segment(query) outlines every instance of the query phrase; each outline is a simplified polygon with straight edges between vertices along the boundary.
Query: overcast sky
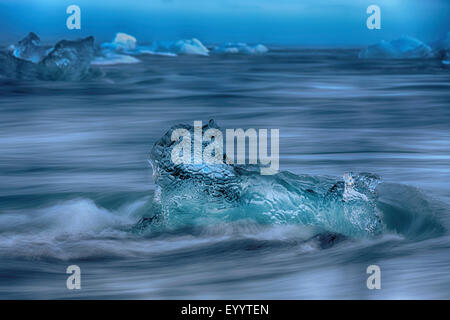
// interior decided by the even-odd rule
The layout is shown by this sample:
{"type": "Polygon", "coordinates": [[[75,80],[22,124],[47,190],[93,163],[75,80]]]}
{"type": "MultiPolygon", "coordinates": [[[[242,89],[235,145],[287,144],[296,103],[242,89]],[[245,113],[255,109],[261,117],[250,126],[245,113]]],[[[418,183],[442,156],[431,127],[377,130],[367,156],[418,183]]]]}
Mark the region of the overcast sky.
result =
{"type": "Polygon", "coordinates": [[[402,35],[411,35],[425,41],[432,41],[444,36],[450,29],[450,1],[446,0],[261,0],[112,0],[105,1],[90,0],[0,0],[0,42],[14,41],[31,31],[37,33],[43,41],[52,41],[62,38],[75,38],[94,34],[98,41],[111,40],[117,31],[133,34],[141,42],[197,37],[205,43],[214,43],[228,41],[260,42],[270,44],[340,46],[363,45],[373,43],[383,39],[389,40],[402,35]],[[69,31],[66,27],[66,7],[72,4],[80,5],[82,13],[82,31],[69,31]],[[381,30],[367,30],[366,25],[366,8],[373,3],[381,8],[381,30]]]}

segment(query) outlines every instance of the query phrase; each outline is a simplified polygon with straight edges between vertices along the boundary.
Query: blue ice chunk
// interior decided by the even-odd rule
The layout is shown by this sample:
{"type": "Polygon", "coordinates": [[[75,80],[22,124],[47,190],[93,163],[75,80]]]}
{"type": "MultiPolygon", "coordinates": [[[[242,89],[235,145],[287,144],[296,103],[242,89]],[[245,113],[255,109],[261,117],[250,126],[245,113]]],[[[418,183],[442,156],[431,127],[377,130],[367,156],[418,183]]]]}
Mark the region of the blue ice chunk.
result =
{"type": "MultiPolygon", "coordinates": [[[[378,197],[376,188],[381,179],[375,175],[364,173],[360,174],[348,173],[341,179],[304,175],[296,175],[285,171],[271,176],[261,174],[258,166],[228,164],[225,155],[223,163],[213,164],[203,163],[199,164],[187,163],[176,164],[171,160],[172,151],[176,144],[171,140],[172,132],[176,129],[185,129],[193,136],[194,126],[181,124],[173,127],[154,145],[150,155],[154,179],[158,187],[155,196],[155,202],[160,210],[157,214],[159,222],[172,226],[241,220],[251,220],[263,224],[300,224],[352,237],[363,237],[376,235],[382,232],[384,227],[376,203],[378,197]]],[[[219,128],[213,120],[202,127],[203,132],[212,128],[219,128]]],[[[208,144],[203,141],[203,148],[208,144]]]]}
{"type": "Polygon", "coordinates": [[[10,53],[16,58],[23,60],[29,61],[33,63],[39,63],[47,54],[51,50],[47,47],[40,47],[40,39],[34,32],[30,32],[25,38],[21,40],[16,44],[10,46],[9,49],[10,53]]]}
{"type": "Polygon", "coordinates": [[[263,54],[268,52],[268,48],[262,44],[258,44],[253,46],[245,43],[237,42],[238,43],[228,42],[230,43],[225,43],[215,47],[213,51],[213,53],[222,54],[245,54],[254,55],[263,54]]]}
{"type": "Polygon", "coordinates": [[[360,51],[359,58],[364,59],[409,59],[432,58],[434,57],[434,53],[430,46],[415,38],[407,36],[404,36],[400,38],[389,42],[385,41],[381,41],[379,44],[372,45],[360,51]]]}

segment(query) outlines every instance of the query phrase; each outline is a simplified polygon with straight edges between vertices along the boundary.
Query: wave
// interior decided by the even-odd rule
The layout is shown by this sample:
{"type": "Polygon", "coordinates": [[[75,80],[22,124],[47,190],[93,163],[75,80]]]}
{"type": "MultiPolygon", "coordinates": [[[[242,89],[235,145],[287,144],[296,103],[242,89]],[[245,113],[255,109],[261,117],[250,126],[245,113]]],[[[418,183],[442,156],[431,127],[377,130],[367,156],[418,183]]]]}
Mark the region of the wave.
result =
{"type": "Polygon", "coordinates": [[[61,202],[45,208],[34,209],[27,213],[1,213],[0,218],[0,257],[19,257],[29,259],[39,259],[52,258],[66,260],[82,258],[117,257],[142,257],[147,254],[188,249],[222,243],[245,242],[257,242],[276,245],[282,242],[290,243],[294,241],[300,245],[300,250],[308,251],[326,248],[342,240],[339,236],[322,234],[314,228],[300,225],[262,225],[250,220],[243,220],[178,228],[154,228],[149,232],[136,232],[136,222],[146,209],[149,203],[147,198],[135,200],[115,210],[109,210],[98,205],[92,199],[80,198],[61,202]]]}
{"type": "Polygon", "coordinates": [[[0,255],[11,256],[34,257],[53,257],[67,259],[74,256],[88,256],[101,249],[87,248],[86,244],[95,239],[119,239],[125,237],[128,233],[122,229],[133,222],[131,213],[124,210],[114,212],[98,206],[90,199],[75,199],[65,201],[46,208],[36,209],[26,213],[4,213],[0,215],[0,240],[2,244],[0,251],[0,255]],[[77,243],[85,246],[86,251],[82,248],[76,249],[77,243]],[[71,253],[72,249],[77,252],[71,253]]]}
{"type": "MultiPolygon", "coordinates": [[[[157,188],[154,194],[138,198],[134,194],[124,195],[122,202],[114,205],[114,209],[103,207],[90,198],[80,198],[58,202],[45,208],[28,209],[24,212],[1,212],[0,217],[0,256],[5,257],[73,259],[78,258],[121,257],[142,257],[148,254],[196,248],[200,250],[215,243],[228,250],[253,245],[277,248],[294,244],[299,252],[326,249],[342,242],[352,244],[358,239],[370,239],[369,246],[386,236],[397,241],[417,241],[438,237],[446,232],[439,219],[448,212],[448,207],[430,199],[427,195],[412,187],[384,182],[376,175],[368,173],[347,173],[341,178],[323,176],[299,175],[288,172],[281,172],[272,176],[262,176],[257,166],[220,164],[176,165],[170,160],[172,148],[171,132],[180,127],[193,132],[192,125],[178,125],[171,128],[152,148],[150,159],[157,188]]],[[[202,129],[219,128],[213,120],[202,129]]]]}

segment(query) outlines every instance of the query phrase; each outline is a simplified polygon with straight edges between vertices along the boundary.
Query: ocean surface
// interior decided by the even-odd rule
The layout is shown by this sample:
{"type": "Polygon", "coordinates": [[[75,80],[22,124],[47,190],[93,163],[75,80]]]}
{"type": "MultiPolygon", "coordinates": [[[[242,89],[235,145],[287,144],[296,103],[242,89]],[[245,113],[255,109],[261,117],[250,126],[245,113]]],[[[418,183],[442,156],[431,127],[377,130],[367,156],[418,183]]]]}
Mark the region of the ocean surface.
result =
{"type": "Polygon", "coordinates": [[[91,76],[81,81],[48,81],[33,79],[22,80],[0,73],[0,299],[406,299],[450,299],[450,69],[437,60],[358,60],[358,49],[316,49],[269,47],[270,51],[262,55],[159,56],[141,55],[139,63],[94,66],[91,76]],[[340,180],[348,172],[368,172],[380,176],[378,208],[385,213],[382,222],[388,226],[382,233],[368,237],[349,237],[328,246],[317,245],[305,225],[286,223],[260,223],[247,218],[177,226],[137,232],[133,228],[143,217],[152,215],[156,186],[148,159],[153,146],[173,125],[201,120],[205,123],[212,118],[223,128],[276,128],[280,130],[280,169],[299,176],[304,175],[340,180]],[[368,265],[378,265],[381,269],[382,289],[370,291],[366,285],[368,265]],[[68,290],[66,269],[70,264],[81,267],[81,290],[68,290]]]}

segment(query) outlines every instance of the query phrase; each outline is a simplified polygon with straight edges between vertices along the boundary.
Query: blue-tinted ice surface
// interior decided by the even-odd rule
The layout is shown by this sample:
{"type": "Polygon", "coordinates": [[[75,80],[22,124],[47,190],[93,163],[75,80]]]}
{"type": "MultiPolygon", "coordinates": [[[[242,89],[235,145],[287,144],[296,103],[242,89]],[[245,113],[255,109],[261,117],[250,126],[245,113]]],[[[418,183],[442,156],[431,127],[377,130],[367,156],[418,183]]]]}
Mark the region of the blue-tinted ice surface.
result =
{"type": "Polygon", "coordinates": [[[84,78],[88,73],[94,52],[94,37],[88,37],[84,39],[76,41],[63,40],[57,43],[53,49],[48,54],[40,63],[44,68],[42,72],[44,77],[48,79],[64,79],[75,80],[84,78]]]}
{"type": "Polygon", "coordinates": [[[46,80],[81,80],[87,76],[94,53],[94,37],[88,37],[84,39],[73,41],[64,40],[60,41],[53,47],[41,47],[39,42],[40,40],[36,34],[32,33],[16,44],[9,47],[9,54],[5,62],[6,65],[5,72],[19,78],[38,78],[46,80]]]}
{"type": "Polygon", "coordinates": [[[103,43],[101,46],[103,49],[107,49],[112,50],[119,52],[131,52],[136,49],[137,43],[137,42],[136,38],[130,35],[123,33],[118,32],[112,42],[103,43]]]}
{"type": "Polygon", "coordinates": [[[446,37],[429,45],[411,36],[404,36],[391,41],[382,41],[376,44],[370,46],[364,49],[359,52],[359,58],[364,59],[440,59],[443,64],[449,64],[450,56],[450,31],[446,37]]]}
{"type": "Polygon", "coordinates": [[[268,52],[268,48],[262,44],[258,44],[253,46],[245,43],[239,42],[235,43],[229,42],[231,43],[225,43],[215,47],[213,51],[213,53],[225,54],[248,54],[252,55],[257,54],[263,54],[268,52]]]}
{"type": "Polygon", "coordinates": [[[207,56],[209,53],[209,49],[205,47],[201,41],[195,38],[191,39],[174,41],[159,41],[155,42],[147,49],[151,52],[166,54],[179,54],[198,55],[207,56]]]}
{"type": "Polygon", "coordinates": [[[389,42],[385,41],[381,41],[380,43],[370,46],[362,50],[359,54],[359,58],[370,59],[408,59],[429,58],[433,57],[433,52],[431,47],[417,39],[407,36],[405,36],[389,42]]]}
{"type": "Polygon", "coordinates": [[[106,65],[125,64],[136,63],[140,62],[140,60],[132,56],[137,53],[136,47],[137,43],[136,39],[132,36],[124,33],[117,33],[115,37],[112,42],[107,42],[102,44],[100,52],[96,56],[91,65],[106,65]]]}
{"type": "Polygon", "coordinates": [[[16,44],[12,45],[8,48],[11,54],[16,58],[36,63],[40,62],[48,53],[52,48],[46,48],[40,46],[40,39],[34,32],[30,32],[25,38],[21,40],[16,44]]]}
{"type": "MultiPolygon", "coordinates": [[[[383,226],[376,204],[377,195],[376,187],[380,181],[376,175],[364,173],[360,174],[347,173],[342,180],[326,177],[298,175],[287,172],[282,172],[272,176],[262,176],[257,165],[245,166],[224,164],[174,164],[171,158],[172,149],[176,144],[172,142],[171,137],[173,130],[180,128],[188,130],[193,134],[193,127],[189,125],[179,125],[171,128],[153,147],[150,158],[153,169],[154,179],[159,188],[155,199],[159,207],[158,220],[164,224],[172,226],[205,224],[246,219],[264,224],[300,224],[317,228],[323,231],[341,234],[353,237],[373,236],[382,232],[383,226]]],[[[210,121],[202,129],[219,128],[214,121],[210,121]]]]}

